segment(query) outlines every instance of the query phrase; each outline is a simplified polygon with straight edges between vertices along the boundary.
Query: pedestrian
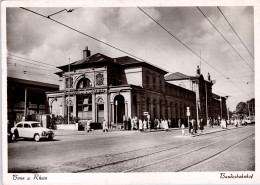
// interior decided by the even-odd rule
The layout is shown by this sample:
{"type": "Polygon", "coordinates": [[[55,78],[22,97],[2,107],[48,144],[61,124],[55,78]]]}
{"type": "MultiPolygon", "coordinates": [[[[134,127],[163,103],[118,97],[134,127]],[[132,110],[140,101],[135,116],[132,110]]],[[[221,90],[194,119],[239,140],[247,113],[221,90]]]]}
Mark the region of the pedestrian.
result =
{"type": "Polygon", "coordinates": [[[203,132],[204,128],[204,122],[203,117],[200,122],[200,126],[201,134],[203,132]]]}
{"type": "Polygon", "coordinates": [[[208,117],[207,122],[207,126],[210,127],[211,126],[210,123],[210,119],[208,117]]]}
{"type": "Polygon", "coordinates": [[[179,118],[178,122],[178,126],[180,129],[181,125],[181,120],[179,118]]]}
{"type": "Polygon", "coordinates": [[[242,126],[245,126],[245,119],[242,119],[242,126]]]}
{"type": "Polygon", "coordinates": [[[213,128],[213,120],[211,118],[210,121],[211,128],[213,128]]]}
{"type": "Polygon", "coordinates": [[[168,122],[169,128],[172,128],[172,123],[170,119],[168,119],[168,122]]]}
{"type": "Polygon", "coordinates": [[[150,115],[148,113],[147,118],[147,128],[150,129],[151,129],[151,124],[150,126],[151,122],[150,119],[150,115]]]}
{"type": "Polygon", "coordinates": [[[189,121],[190,126],[189,129],[189,134],[193,135],[193,125],[194,119],[193,119],[189,121]]]}
{"type": "Polygon", "coordinates": [[[108,125],[105,119],[103,121],[103,126],[102,124],[103,128],[103,132],[108,132],[108,125]]]}
{"type": "Polygon", "coordinates": [[[185,130],[185,125],[183,123],[181,127],[182,131],[182,135],[185,135],[185,131],[184,128],[185,130]]]}
{"type": "Polygon", "coordinates": [[[235,119],[234,123],[237,128],[238,125],[238,121],[239,120],[235,119]]]}
{"type": "Polygon", "coordinates": [[[139,130],[142,131],[142,124],[143,124],[141,119],[139,119],[139,130]]]}
{"type": "Polygon", "coordinates": [[[168,131],[169,130],[169,126],[167,120],[165,120],[164,123],[164,127],[165,131],[168,131]]]}
{"type": "Polygon", "coordinates": [[[143,125],[143,131],[146,131],[147,127],[147,122],[144,118],[143,125]]]}
{"type": "Polygon", "coordinates": [[[90,125],[91,121],[89,120],[87,120],[87,122],[86,129],[88,133],[91,129],[90,125]]]}
{"type": "Polygon", "coordinates": [[[131,120],[131,130],[135,129],[134,128],[135,121],[133,117],[131,120]]]}
{"type": "Polygon", "coordinates": [[[197,122],[194,118],[193,125],[193,129],[194,133],[197,133],[197,122]]]}
{"type": "Polygon", "coordinates": [[[127,118],[124,114],[123,118],[124,128],[126,131],[127,127],[127,118]]]}
{"type": "Polygon", "coordinates": [[[161,123],[158,118],[157,121],[158,125],[157,123],[157,129],[160,129],[161,125],[161,123]]]}
{"type": "Polygon", "coordinates": [[[225,119],[222,119],[221,121],[221,125],[220,123],[222,129],[226,129],[226,123],[225,119]]]}
{"type": "Polygon", "coordinates": [[[157,129],[157,123],[158,125],[157,120],[155,117],[154,124],[154,129],[157,129]]]}
{"type": "Polygon", "coordinates": [[[138,120],[138,119],[135,115],[134,120],[134,129],[137,129],[138,125],[137,126],[138,120]]]}

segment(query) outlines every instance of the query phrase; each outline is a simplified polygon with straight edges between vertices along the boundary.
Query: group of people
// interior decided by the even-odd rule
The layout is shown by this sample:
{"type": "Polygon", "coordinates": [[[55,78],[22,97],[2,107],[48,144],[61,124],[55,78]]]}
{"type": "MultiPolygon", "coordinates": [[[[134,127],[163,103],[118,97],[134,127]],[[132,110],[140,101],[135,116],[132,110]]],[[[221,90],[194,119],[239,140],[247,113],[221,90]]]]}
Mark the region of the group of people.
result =
{"type": "Polygon", "coordinates": [[[171,120],[170,119],[166,120],[168,119],[163,120],[163,119],[160,120],[155,118],[154,123],[154,128],[157,129],[165,129],[163,130],[167,131],[170,129],[168,128],[172,126],[171,120]]]}
{"type": "MultiPolygon", "coordinates": [[[[199,129],[202,133],[204,129],[204,121],[203,119],[199,119],[197,122],[195,119],[191,119],[189,122],[189,133],[193,135],[193,134],[197,133],[197,132],[199,129]]],[[[185,128],[184,124],[183,123],[181,127],[183,130],[183,126],[185,128]]]]}
{"type": "Polygon", "coordinates": [[[237,128],[239,126],[243,126],[247,125],[247,121],[246,123],[245,119],[239,119],[235,118],[237,119],[231,120],[231,124],[234,124],[237,128]]]}
{"type": "MultiPolygon", "coordinates": [[[[166,120],[160,119],[160,120],[156,118],[155,119],[153,123],[154,124],[152,127],[152,123],[150,119],[150,117],[148,114],[147,118],[142,119],[138,119],[136,116],[132,118],[130,122],[131,122],[131,128],[128,130],[134,130],[147,131],[145,130],[153,128],[156,129],[165,129],[163,130],[168,131],[171,126],[171,120],[169,119],[164,119],[166,120]]],[[[127,121],[123,121],[125,122],[125,129],[127,126],[127,121]]],[[[128,119],[123,119],[126,120],[128,119]]]]}
{"type": "MultiPolygon", "coordinates": [[[[153,126],[150,120],[150,116],[148,116],[142,120],[143,119],[139,119],[135,116],[132,118],[124,118],[125,122],[125,127],[126,129],[126,124],[129,124],[128,129],[134,130],[145,131],[152,128],[157,129],[163,129],[168,132],[169,128],[173,126],[171,120],[169,119],[160,119],[160,120],[156,118],[154,119],[153,126]]],[[[228,124],[233,124],[237,127],[239,125],[245,125],[246,123],[243,119],[239,119],[231,120],[230,122],[224,119],[213,119],[209,118],[207,121],[207,126],[212,127],[214,126],[212,125],[219,125],[221,128],[226,129],[228,124]]],[[[189,133],[192,134],[196,134],[200,129],[200,132],[203,132],[205,123],[203,119],[203,118],[198,120],[192,119],[189,122],[189,133]]],[[[103,130],[103,132],[108,132],[108,122],[104,119],[102,126],[103,130]]],[[[182,129],[182,134],[184,135],[185,124],[183,124],[180,118],[178,121],[178,127],[182,129]]],[[[86,125],[86,131],[88,132],[91,130],[90,125],[91,121],[89,120],[86,125]]]]}

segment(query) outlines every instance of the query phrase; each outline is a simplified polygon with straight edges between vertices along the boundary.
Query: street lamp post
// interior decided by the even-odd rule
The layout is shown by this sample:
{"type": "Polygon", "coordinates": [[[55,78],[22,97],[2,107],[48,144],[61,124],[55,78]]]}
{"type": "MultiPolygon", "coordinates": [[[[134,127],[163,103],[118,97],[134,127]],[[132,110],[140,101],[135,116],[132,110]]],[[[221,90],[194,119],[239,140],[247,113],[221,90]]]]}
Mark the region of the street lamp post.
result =
{"type": "Polygon", "coordinates": [[[220,95],[220,109],[221,109],[220,113],[221,117],[220,117],[222,120],[222,97],[220,95]]]}

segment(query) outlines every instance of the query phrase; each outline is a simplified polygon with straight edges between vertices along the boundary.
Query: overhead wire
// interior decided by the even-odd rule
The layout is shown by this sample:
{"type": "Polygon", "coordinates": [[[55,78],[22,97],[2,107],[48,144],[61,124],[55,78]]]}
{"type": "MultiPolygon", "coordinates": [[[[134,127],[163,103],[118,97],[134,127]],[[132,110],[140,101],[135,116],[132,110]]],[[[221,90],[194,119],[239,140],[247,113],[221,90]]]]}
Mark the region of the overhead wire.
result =
{"type": "Polygon", "coordinates": [[[46,74],[40,73],[34,73],[30,71],[27,71],[25,72],[21,70],[15,69],[7,69],[10,71],[16,71],[27,74],[31,74],[37,76],[42,76],[40,77],[44,76],[46,78],[58,80],[58,76],[57,78],[53,78],[46,74]]]}
{"type": "Polygon", "coordinates": [[[244,62],[249,68],[251,68],[252,71],[254,71],[254,70],[245,60],[238,52],[230,43],[223,35],[216,27],[208,18],[198,6],[197,8],[201,13],[208,21],[214,28],[221,36],[229,45],[238,55],[244,62]]]}
{"type": "Polygon", "coordinates": [[[57,68],[57,66],[47,63],[36,60],[30,59],[23,57],[19,56],[9,53],[8,54],[8,55],[23,59],[28,60],[39,63],[51,66],[57,68]]]}
{"type": "Polygon", "coordinates": [[[214,67],[214,66],[209,63],[198,54],[194,51],[188,46],[184,43],[178,38],[169,31],[157,21],[141,8],[139,7],[137,8],[140,10],[147,16],[152,20],[164,30],[169,34],[183,45],[194,54],[198,57],[204,62],[214,69],[215,70],[220,74],[226,78],[228,80],[235,86],[239,89],[240,89],[236,84],[232,82],[229,78],[220,71],[214,67]]]}
{"type": "MultiPolygon", "coordinates": [[[[250,77],[254,76],[254,74],[250,75],[244,76],[237,76],[229,77],[229,79],[239,78],[243,78],[250,77]]],[[[225,78],[223,78],[217,78],[214,80],[221,80],[225,78]]]]}
{"type": "MultiPolygon", "coordinates": [[[[39,70],[52,71],[52,72],[55,70],[50,69],[38,68],[40,67],[36,68],[38,67],[27,66],[26,67],[39,70]]],[[[17,63],[16,62],[12,62],[12,64],[10,60],[7,64],[10,65],[16,65],[14,67],[18,67],[19,66],[15,64],[17,63]]],[[[20,65],[19,67],[25,67],[25,65],[20,65]]]]}
{"type": "Polygon", "coordinates": [[[248,49],[244,43],[235,30],[227,19],[226,17],[219,7],[218,5],[217,7],[218,9],[225,19],[233,31],[239,39],[245,48],[251,56],[254,60],[254,57],[248,49]]]}
{"type": "Polygon", "coordinates": [[[121,49],[105,42],[98,39],[94,37],[80,31],[63,23],[49,17],[44,15],[31,10],[23,7],[19,7],[22,9],[38,15],[48,19],[59,24],[72,30],[77,32],[90,38],[101,43],[113,48],[117,50],[133,57],[142,61],[146,61],[136,56],[121,49]]]}
{"type": "Polygon", "coordinates": [[[153,65],[162,70],[167,72],[169,72],[165,70],[160,67],[150,63],[147,61],[132,54],[121,49],[117,47],[100,40],[83,32],[76,29],[63,23],[49,17],[39,13],[23,7],[19,7],[22,9],[30,12],[40,16],[48,19],[63,26],[68,28],[83,35],[88,37],[103,44],[108,46],[114,49],[126,54],[135,58],[136,59],[140,60],[141,62],[145,62],[151,65],[153,65]]]}
{"type": "Polygon", "coordinates": [[[21,60],[13,58],[7,57],[7,59],[12,60],[14,60],[20,62],[27,63],[33,65],[41,66],[52,70],[55,71],[59,70],[60,69],[56,69],[56,70],[52,68],[38,64],[33,63],[21,60]]]}

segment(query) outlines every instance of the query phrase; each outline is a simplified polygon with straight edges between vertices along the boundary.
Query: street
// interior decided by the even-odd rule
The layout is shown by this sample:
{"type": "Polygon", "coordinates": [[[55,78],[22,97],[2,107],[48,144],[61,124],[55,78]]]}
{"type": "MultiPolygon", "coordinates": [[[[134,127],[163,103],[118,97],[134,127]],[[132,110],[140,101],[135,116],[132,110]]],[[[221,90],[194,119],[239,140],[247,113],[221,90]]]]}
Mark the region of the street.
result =
{"type": "Polygon", "coordinates": [[[93,131],[89,133],[82,131],[55,131],[56,135],[53,141],[45,141],[35,142],[32,140],[19,139],[13,143],[8,143],[8,173],[53,173],[57,172],[76,173],[109,172],[168,172],[191,171],[195,172],[200,171],[255,171],[255,129],[254,125],[250,125],[243,127],[235,127],[232,125],[226,130],[216,126],[213,128],[206,127],[202,134],[199,130],[197,135],[193,136],[189,135],[187,129],[185,131],[185,136],[181,136],[181,129],[173,129],[167,132],[163,131],[151,132],[127,131],[112,131],[105,133],[98,131],[93,131]]]}

